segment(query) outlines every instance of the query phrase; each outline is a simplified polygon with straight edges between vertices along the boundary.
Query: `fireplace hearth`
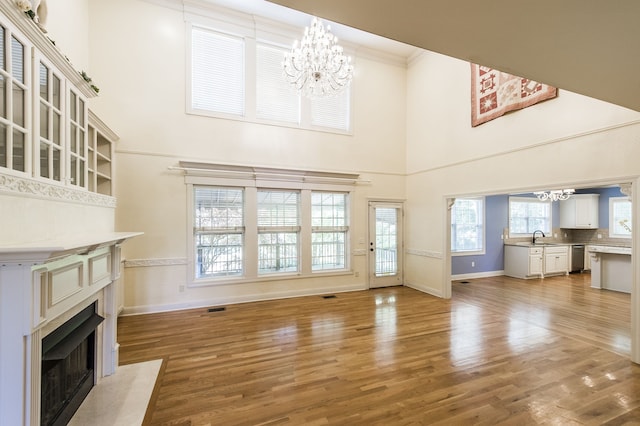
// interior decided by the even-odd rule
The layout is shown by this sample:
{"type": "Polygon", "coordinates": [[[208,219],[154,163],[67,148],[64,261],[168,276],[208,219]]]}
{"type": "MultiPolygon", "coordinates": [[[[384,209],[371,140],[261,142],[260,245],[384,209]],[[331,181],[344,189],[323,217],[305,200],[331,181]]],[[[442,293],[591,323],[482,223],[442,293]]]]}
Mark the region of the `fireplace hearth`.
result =
{"type": "Polygon", "coordinates": [[[74,316],[42,340],[41,395],[41,425],[66,425],[76,411],[95,383],[96,353],[96,328],[104,319],[97,314],[97,304],[93,303],[74,316]]]}

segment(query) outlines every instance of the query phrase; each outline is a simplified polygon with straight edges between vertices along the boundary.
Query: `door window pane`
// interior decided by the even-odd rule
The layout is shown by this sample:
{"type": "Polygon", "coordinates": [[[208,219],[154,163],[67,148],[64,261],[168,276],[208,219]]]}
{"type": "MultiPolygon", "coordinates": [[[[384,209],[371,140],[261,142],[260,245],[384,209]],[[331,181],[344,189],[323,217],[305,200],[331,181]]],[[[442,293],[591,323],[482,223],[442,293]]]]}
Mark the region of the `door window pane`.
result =
{"type": "Polygon", "coordinates": [[[397,208],[388,208],[378,207],[375,209],[376,213],[376,243],[375,250],[376,254],[375,271],[375,276],[383,276],[394,275],[398,272],[397,257],[397,243],[398,239],[397,230],[397,208]]]}
{"type": "Polygon", "coordinates": [[[13,137],[13,169],[20,171],[25,171],[25,161],[24,157],[25,151],[25,135],[20,131],[14,128],[13,137]]]}

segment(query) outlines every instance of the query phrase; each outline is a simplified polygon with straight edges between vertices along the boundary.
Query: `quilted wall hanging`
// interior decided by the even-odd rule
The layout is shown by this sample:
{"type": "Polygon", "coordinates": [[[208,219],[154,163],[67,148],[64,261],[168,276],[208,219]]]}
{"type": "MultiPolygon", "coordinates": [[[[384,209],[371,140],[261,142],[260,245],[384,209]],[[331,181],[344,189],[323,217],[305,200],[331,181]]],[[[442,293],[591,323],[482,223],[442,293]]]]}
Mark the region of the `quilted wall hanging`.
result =
{"type": "Polygon", "coordinates": [[[488,67],[471,64],[472,77],[471,81],[472,119],[472,128],[501,116],[511,111],[522,109],[540,102],[557,96],[557,88],[499,71],[488,67]]]}

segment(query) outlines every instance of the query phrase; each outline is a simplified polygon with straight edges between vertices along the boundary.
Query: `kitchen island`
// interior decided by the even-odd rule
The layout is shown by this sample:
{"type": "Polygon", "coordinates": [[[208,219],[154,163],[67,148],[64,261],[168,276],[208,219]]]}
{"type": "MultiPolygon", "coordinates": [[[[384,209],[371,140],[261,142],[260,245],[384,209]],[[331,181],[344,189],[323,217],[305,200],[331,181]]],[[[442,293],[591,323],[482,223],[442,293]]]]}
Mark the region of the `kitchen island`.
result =
{"type": "Polygon", "coordinates": [[[627,293],[631,293],[632,284],[631,247],[606,246],[596,245],[591,245],[587,248],[591,262],[591,287],[593,288],[613,290],[627,293]]]}

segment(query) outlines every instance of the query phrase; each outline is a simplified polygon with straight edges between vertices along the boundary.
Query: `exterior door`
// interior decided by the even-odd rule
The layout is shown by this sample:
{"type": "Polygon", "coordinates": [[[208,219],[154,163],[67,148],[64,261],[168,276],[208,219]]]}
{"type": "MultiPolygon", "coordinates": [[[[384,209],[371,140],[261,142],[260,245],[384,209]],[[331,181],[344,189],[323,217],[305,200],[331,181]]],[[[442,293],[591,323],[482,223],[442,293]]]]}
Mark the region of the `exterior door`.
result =
{"type": "Polygon", "coordinates": [[[403,214],[402,203],[369,202],[369,288],[403,285],[402,254],[403,243],[402,234],[402,220],[403,214]]]}

